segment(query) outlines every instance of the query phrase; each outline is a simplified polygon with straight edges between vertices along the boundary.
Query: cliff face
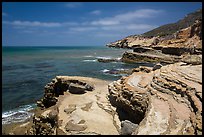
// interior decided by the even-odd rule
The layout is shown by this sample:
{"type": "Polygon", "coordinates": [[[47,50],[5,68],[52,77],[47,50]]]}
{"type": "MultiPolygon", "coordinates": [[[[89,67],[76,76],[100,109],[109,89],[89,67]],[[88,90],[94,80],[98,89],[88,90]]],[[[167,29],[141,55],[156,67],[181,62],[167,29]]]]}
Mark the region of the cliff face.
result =
{"type": "Polygon", "coordinates": [[[202,54],[202,20],[196,20],[194,24],[187,28],[178,31],[172,35],[161,37],[158,36],[149,38],[150,37],[145,37],[141,35],[137,36],[130,36],[123,39],[107,45],[107,46],[111,47],[120,48],[126,48],[133,49],[133,51],[131,52],[125,52],[122,56],[121,61],[126,62],[136,63],[139,62],[158,62],[173,63],[181,61],[185,62],[188,57],[188,62],[192,64],[201,64],[202,62],[202,56],[197,56],[201,54],[202,54]],[[194,56],[189,56],[192,55],[194,56]]]}
{"type": "Polygon", "coordinates": [[[172,47],[189,48],[202,49],[202,20],[196,20],[194,24],[191,26],[187,28],[179,30],[178,32],[174,33],[174,37],[172,39],[160,41],[157,46],[168,47],[172,47]]]}
{"type": "Polygon", "coordinates": [[[108,47],[123,48],[132,48],[134,49],[136,47],[150,47],[155,49],[170,48],[187,48],[199,50],[202,50],[202,20],[196,20],[192,25],[186,28],[179,30],[171,35],[166,36],[162,37],[159,36],[149,37],[141,35],[130,36],[118,41],[107,44],[108,47]]]}
{"type": "Polygon", "coordinates": [[[136,72],[131,75],[127,77],[124,77],[110,84],[109,85],[109,89],[110,99],[113,105],[114,105],[120,110],[125,113],[131,122],[139,124],[132,134],[140,135],[169,134],[202,134],[202,77],[200,73],[202,68],[202,65],[191,66],[184,63],[178,63],[170,65],[164,66],[159,69],[149,72],[144,72],[142,71],[136,72]]]}

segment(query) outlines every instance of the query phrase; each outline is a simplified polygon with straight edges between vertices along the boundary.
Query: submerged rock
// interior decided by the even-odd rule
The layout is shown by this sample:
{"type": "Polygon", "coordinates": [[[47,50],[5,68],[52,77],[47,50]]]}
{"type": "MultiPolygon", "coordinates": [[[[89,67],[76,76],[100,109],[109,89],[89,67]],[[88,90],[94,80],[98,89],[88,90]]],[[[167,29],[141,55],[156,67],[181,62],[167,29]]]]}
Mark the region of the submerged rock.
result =
{"type": "Polygon", "coordinates": [[[96,60],[99,62],[107,63],[112,62],[118,62],[122,60],[118,59],[104,59],[106,58],[102,59],[104,58],[100,58],[96,60]]]}

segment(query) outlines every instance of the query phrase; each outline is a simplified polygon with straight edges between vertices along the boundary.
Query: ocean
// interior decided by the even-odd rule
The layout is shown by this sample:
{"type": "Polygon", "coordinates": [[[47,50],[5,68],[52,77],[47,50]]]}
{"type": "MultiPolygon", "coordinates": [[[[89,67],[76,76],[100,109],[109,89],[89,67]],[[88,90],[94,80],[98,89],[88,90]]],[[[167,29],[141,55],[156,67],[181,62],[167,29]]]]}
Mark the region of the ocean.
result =
{"type": "Polygon", "coordinates": [[[25,120],[33,114],[28,111],[36,107],[36,101],[43,97],[44,91],[44,86],[54,78],[59,75],[80,76],[92,77],[101,79],[106,80],[116,80],[124,75],[108,73],[112,70],[120,70],[134,68],[143,65],[153,66],[155,64],[140,63],[130,64],[119,62],[102,63],[97,61],[98,58],[121,58],[122,54],[128,49],[121,49],[109,48],[104,46],[86,47],[63,47],[58,46],[54,47],[2,47],[2,124],[8,124],[14,122],[20,122],[25,120]]]}

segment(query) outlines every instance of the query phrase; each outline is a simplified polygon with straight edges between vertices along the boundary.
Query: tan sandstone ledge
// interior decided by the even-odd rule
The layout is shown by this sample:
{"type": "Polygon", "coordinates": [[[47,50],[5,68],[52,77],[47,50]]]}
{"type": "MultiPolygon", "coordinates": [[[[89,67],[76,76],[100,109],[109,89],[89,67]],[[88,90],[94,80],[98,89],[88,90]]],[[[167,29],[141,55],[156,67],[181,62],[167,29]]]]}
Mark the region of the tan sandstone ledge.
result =
{"type": "MultiPolygon", "coordinates": [[[[110,103],[108,100],[108,85],[112,81],[107,81],[94,78],[87,77],[71,76],[57,76],[54,80],[58,79],[62,80],[76,80],[82,82],[87,83],[94,86],[94,89],[91,91],[87,91],[81,94],[73,94],[69,92],[64,91],[64,95],[60,95],[56,98],[58,100],[56,104],[50,107],[43,109],[39,108],[35,110],[35,115],[34,119],[38,119],[40,117],[49,117],[49,113],[54,110],[58,110],[57,117],[57,127],[52,128],[53,132],[49,132],[48,127],[45,131],[41,131],[44,133],[38,133],[41,134],[70,135],[82,134],[105,135],[118,135],[120,130],[119,128],[121,124],[114,107],[110,103]]],[[[34,124],[32,118],[31,120],[22,123],[18,123],[7,125],[4,129],[4,134],[36,134],[36,132],[34,133],[33,129],[40,125],[42,130],[44,125],[49,125],[49,123],[43,123],[41,120],[38,124],[34,124]]]]}
{"type": "Polygon", "coordinates": [[[109,85],[109,92],[113,103],[119,108],[127,112],[128,116],[135,122],[139,124],[138,127],[130,134],[139,135],[174,135],[178,134],[191,135],[202,135],[202,65],[188,65],[185,63],[180,62],[173,64],[164,66],[153,71],[143,71],[135,72],[128,77],[124,77],[110,84],[109,85]]]}

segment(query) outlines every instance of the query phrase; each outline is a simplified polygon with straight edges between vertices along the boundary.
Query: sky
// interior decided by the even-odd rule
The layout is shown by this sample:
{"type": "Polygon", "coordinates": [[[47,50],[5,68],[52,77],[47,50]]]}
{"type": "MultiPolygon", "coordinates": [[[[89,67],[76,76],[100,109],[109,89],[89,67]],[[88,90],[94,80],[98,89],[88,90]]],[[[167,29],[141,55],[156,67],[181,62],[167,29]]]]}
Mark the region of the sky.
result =
{"type": "Polygon", "coordinates": [[[141,34],[148,31],[165,24],[173,23],[181,19],[190,13],[202,8],[202,2],[2,2],[2,45],[5,46],[102,46],[128,36],[130,35],[141,34]]]}

